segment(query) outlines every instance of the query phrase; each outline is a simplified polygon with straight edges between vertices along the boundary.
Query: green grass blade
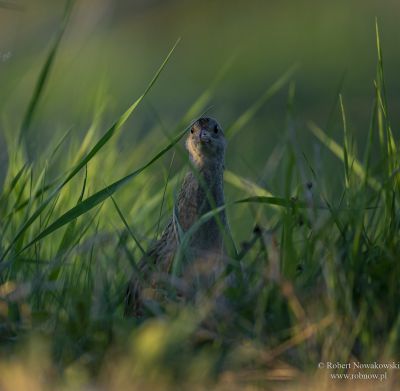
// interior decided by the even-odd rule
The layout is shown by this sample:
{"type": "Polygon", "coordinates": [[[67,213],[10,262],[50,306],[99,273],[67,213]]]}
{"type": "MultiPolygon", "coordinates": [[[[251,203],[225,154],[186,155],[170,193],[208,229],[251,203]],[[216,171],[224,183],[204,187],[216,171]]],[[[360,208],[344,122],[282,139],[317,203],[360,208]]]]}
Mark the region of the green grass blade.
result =
{"type": "Polygon", "coordinates": [[[8,196],[13,190],[19,181],[21,177],[24,173],[28,166],[27,164],[24,164],[11,181],[11,182],[8,188],[3,193],[0,198],[0,202],[1,204],[2,200],[6,199],[8,196]]]}
{"type": "Polygon", "coordinates": [[[118,214],[126,228],[132,238],[139,249],[141,251],[142,255],[145,255],[145,251],[136,237],[130,227],[122,213],[115,200],[111,195],[111,199],[118,214]]]}
{"type": "Polygon", "coordinates": [[[269,205],[273,205],[286,208],[294,208],[292,207],[306,208],[308,207],[307,203],[296,200],[287,199],[279,197],[265,196],[254,196],[235,201],[234,204],[249,203],[260,203],[269,205]]]}
{"type": "Polygon", "coordinates": [[[64,143],[70,135],[72,130],[72,127],[71,127],[64,133],[60,139],[55,145],[52,151],[48,160],[51,161],[60,149],[64,143]]]}
{"type": "Polygon", "coordinates": [[[375,21],[376,41],[377,50],[378,64],[377,74],[379,89],[381,90],[382,94],[383,104],[386,111],[388,106],[387,103],[386,93],[385,80],[384,82],[383,59],[382,50],[380,40],[379,27],[378,20],[377,17],[375,21]]]}
{"type": "Polygon", "coordinates": [[[64,34],[71,13],[74,0],[68,0],[67,3],[64,14],[63,21],[60,25],[59,31],[56,35],[54,42],[51,48],[44,65],[41,71],[26,112],[22,122],[19,134],[19,143],[21,144],[24,140],[26,135],[29,130],[31,123],[39,102],[48,78],[57,52],[62,38],[64,34]]]}
{"type": "Polygon", "coordinates": [[[166,194],[167,188],[170,181],[171,173],[171,171],[175,156],[175,153],[173,153],[168,170],[166,179],[165,184],[163,188],[162,198],[160,208],[157,225],[155,234],[154,239],[156,240],[158,237],[162,215],[166,194]]]}
{"type": "Polygon", "coordinates": [[[345,175],[345,183],[347,190],[350,186],[350,182],[349,163],[349,159],[348,152],[349,148],[348,141],[348,134],[346,117],[344,107],[342,96],[343,95],[339,94],[339,101],[343,127],[344,137],[343,156],[345,175]]]}
{"type": "MultiPolygon", "coordinates": [[[[64,233],[57,251],[57,255],[56,257],[63,253],[71,244],[74,238],[74,233],[76,225],[76,220],[70,223],[64,233]]],[[[87,166],[85,170],[85,175],[80,195],[78,199],[77,204],[79,204],[82,200],[86,189],[87,179],[87,166]]]]}
{"type": "Polygon", "coordinates": [[[376,121],[377,104],[376,99],[375,99],[373,103],[371,115],[369,128],[367,142],[366,146],[363,160],[363,164],[365,167],[366,177],[368,177],[369,173],[370,163],[372,150],[374,135],[374,128],[376,121]]]}
{"type": "MultiPolygon", "coordinates": [[[[261,187],[255,183],[250,180],[232,172],[233,171],[226,170],[224,173],[224,178],[225,182],[229,184],[254,196],[259,196],[270,197],[274,196],[269,191],[261,187]]],[[[273,204],[268,204],[274,209],[278,208],[278,206],[273,204]]]]}

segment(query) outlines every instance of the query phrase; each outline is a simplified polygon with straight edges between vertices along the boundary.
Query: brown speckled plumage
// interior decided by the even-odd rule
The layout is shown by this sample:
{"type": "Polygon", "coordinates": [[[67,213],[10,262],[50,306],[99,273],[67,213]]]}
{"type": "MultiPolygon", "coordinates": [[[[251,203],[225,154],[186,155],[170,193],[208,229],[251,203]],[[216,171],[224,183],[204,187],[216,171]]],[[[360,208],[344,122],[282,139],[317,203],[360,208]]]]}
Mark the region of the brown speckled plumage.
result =
{"type": "MultiPolygon", "coordinates": [[[[148,297],[149,288],[155,293],[160,280],[160,275],[169,274],[178,246],[179,229],[185,232],[203,215],[215,207],[224,205],[223,178],[225,147],[226,143],[223,131],[215,119],[204,117],[195,121],[186,140],[186,147],[188,151],[192,167],[185,177],[178,195],[174,216],[170,219],[161,236],[150,248],[138,265],[142,279],[135,274],[129,283],[125,302],[125,315],[130,316],[141,316],[143,312],[143,302],[148,297]]],[[[190,239],[189,246],[191,256],[185,273],[190,276],[200,264],[207,269],[219,269],[222,263],[223,245],[221,227],[226,225],[225,211],[218,214],[220,226],[216,218],[212,218],[203,224],[190,239]]]]}

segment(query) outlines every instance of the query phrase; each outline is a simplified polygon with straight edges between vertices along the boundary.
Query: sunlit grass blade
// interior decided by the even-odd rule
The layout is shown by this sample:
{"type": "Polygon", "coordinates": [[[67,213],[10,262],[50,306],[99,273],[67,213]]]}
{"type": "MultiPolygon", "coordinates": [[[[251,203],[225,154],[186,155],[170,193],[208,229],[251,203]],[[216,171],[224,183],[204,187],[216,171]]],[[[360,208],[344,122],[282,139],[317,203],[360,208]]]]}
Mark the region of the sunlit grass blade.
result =
{"type": "Polygon", "coordinates": [[[254,195],[265,196],[269,197],[273,194],[250,180],[239,175],[227,169],[224,173],[224,178],[226,182],[240,189],[249,193],[253,193],[254,195]]]}
{"type": "Polygon", "coordinates": [[[246,126],[262,107],[268,100],[272,97],[286,84],[287,84],[297,68],[297,66],[294,66],[287,71],[264,92],[254,104],[250,107],[229,127],[224,131],[228,138],[232,138],[242,129],[246,126]]]}
{"type": "MultiPolygon", "coordinates": [[[[309,122],[308,127],[315,136],[338,158],[343,161],[344,157],[344,152],[343,147],[324,133],[318,126],[311,122],[309,122]]],[[[369,186],[375,190],[379,190],[381,186],[379,182],[373,177],[369,175],[367,176],[365,171],[361,163],[355,157],[351,156],[351,159],[353,163],[353,169],[355,174],[362,180],[366,180],[369,186]]]]}
{"type": "MultiPolygon", "coordinates": [[[[224,173],[224,178],[225,182],[247,193],[257,196],[272,197],[272,193],[253,182],[249,179],[241,176],[227,169],[224,173]]],[[[279,206],[273,204],[268,204],[275,209],[279,206]]]]}

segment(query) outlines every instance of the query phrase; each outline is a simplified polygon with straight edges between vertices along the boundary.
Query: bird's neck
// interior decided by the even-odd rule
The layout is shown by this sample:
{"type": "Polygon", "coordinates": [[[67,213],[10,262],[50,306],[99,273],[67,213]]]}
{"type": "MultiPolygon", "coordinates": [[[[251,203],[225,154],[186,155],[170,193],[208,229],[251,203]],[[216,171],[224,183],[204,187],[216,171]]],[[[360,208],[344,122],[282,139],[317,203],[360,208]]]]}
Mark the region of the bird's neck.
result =
{"type": "Polygon", "coordinates": [[[191,153],[189,156],[191,162],[195,170],[196,170],[200,173],[205,174],[213,173],[223,175],[224,165],[224,159],[220,158],[210,157],[202,155],[199,155],[195,153],[191,153]]]}
{"type": "Polygon", "coordinates": [[[206,159],[204,158],[200,159],[196,159],[190,158],[193,166],[192,170],[201,178],[209,188],[213,188],[215,185],[223,182],[224,163],[223,160],[213,159],[206,159]]]}

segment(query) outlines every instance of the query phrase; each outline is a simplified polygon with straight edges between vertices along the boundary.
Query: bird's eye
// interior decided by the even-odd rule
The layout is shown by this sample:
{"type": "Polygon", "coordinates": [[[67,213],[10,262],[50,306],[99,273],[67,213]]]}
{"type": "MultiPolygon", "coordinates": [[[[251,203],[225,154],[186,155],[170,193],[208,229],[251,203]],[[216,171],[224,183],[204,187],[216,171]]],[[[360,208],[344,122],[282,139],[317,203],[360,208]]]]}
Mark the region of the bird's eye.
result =
{"type": "Polygon", "coordinates": [[[217,124],[214,128],[214,133],[217,134],[219,130],[218,125],[217,124]]]}
{"type": "Polygon", "coordinates": [[[191,128],[191,132],[193,135],[194,131],[194,127],[191,128]]]}

